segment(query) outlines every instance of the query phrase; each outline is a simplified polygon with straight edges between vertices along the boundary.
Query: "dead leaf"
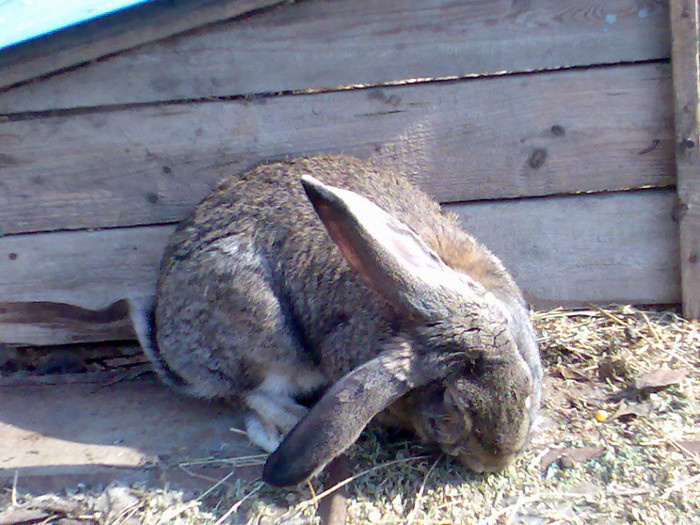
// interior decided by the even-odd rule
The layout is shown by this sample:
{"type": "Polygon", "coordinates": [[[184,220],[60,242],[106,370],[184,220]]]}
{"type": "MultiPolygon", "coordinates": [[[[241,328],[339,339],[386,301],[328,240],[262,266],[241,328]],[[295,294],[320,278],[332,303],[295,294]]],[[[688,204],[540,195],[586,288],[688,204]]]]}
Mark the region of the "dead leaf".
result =
{"type": "Polygon", "coordinates": [[[678,444],[683,448],[695,455],[700,455],[700,440],[685,440],[683,441],[678,441],[678,444]]]}
{"type": "Polygon", "coordinates": [[[605,450],[603,446],[595,446],[593,447],[580,447],[576,448],[564,449],[564,455],[568,455],[570,457],[575,461],[579,463],[583,463],[592,459],[599,457],[603,452],[605,450]]]}
{"type": "Polygon", "coordinates": [[[38,509],[13,508],[0,512],[0,525],[16,525],[43,522],[51,515],[46,512],[38,509]]]}
{"type": "Polygon", "coordinates": [[[603,402],[603,395],[597,383],[592,381],[585,382],[575,382],[565,385],[560,382],[561,393],[565,399],[571,406],[584,408],[590,406],[596,406],[603,402]]]}
{"type": "Polygon", "coordinates": [[[620,405],[613,415],[608,418],[608,421],[625,418],[633,416],[640,417],[647,417],[651,412],[651,405],[647,403],[628,404],[623,400],[620,405]]]}
{"type": "Polygon", "coordinates": [[[590,381],[590,379],[583,373],[569,367],[561,365],[557,367],[556,371],[561,378],[566,379],[581,381],[590,381]]]}
{"type": "Polygon", "coordinates": [[[540,468],[545,469],[550,465],[562,455],[562,448],[555,449],[551,449],[544,454],[540,459],[540,468]]]}
{"type": "Polygon", "coordinates": [[[678,369],[660,368],[658,369],[643,375],[635,380],[635,387],[637,390],[652,389],[656,389],[678,384],[685,378],[688,373],[688,369],[678,369]]]}
{"type": "Polygon", "coordinates": [[[546,468],[560,458],[567,456],[577,463],[582,463],[598,457],[604,452],[605,448],[601,446],[594,446],[592,447],[583,447],[561,448],[553,449],[549,451],[541,458],[540,463],[541,468],[546,468]]]}

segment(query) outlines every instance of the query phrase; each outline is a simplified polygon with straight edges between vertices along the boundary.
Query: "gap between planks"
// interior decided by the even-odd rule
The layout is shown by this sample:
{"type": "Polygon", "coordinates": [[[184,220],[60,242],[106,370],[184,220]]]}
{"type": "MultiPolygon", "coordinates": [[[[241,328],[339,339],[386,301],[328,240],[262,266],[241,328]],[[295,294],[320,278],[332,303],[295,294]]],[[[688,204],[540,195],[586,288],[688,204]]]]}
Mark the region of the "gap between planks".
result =
{"type": "MultiPolygon", "coordinates": [[[[680,296],[677,224],[673,221],[674,192],[665,189],[640,192],[503,202],[448,205],[446,209],[457,214],[464,226],[503,260],[523,289],[528,299],[537,307],[599,303],[665,304],[679,302],[680,296]]],[[[0,238],[0,254],[15,253],[14,259],[0,256],[0,298],[0,341],[15,344],[56,344],[129,338],[131,331],[123,298],[153,295],[161,255],[173,226],[106,230],[98,232],[71,232],[23,235],[0,238]]]]}

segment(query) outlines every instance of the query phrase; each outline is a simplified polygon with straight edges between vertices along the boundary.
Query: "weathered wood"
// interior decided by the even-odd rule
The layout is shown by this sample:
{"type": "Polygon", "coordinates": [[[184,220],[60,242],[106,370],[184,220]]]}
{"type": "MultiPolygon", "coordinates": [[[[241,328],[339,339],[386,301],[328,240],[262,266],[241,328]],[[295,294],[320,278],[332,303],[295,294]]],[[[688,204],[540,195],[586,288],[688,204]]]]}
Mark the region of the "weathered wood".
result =
{"type": "Polygon", "coordinates": [[[35,344],[62,344],[74,342],[87,342],[134,339],[135,335],[129,317],[129,303],[124,300],[120,300],[102,309],[96,310],[84,308],[65,303],[41,301],[23,302],[0,302],[0,326],[9,325],[13,327],[11,337],[13,341],[35,344]],[[55,333],[61,333],[60,339],[55,339],[55,333]]]}
{"type": "MultiPolygon", "coordinates": [[[[572,305],[589,302],[673,303],[679,300],[678,240],[672,214],[675,196],[672,190],[652,190],[599,195],[587,195],[452,205],[446,207],[459,215],[468,229],[474,233],[500,257],[513,272],[530,300],[537,306],[572,305]]],[[[153,294],[159,257],[172,226],[5,236],[0,241],[0,343],[58,344],[85,340],[116,339],[130,336],[124,298],[153,294]]]]}
{"type": "Polygon", "coordinates": [[[700,263],[698,259],[700,252],[700,155],[699,151],[700,145],[698,113],[700,110],[698,89],[700,78],[698,67],[698,3],[693,0],[671,0],[671,18],[673,38],[673,53],[672,58],[675,99],[676,159],[678,175],[678,185],[681,249],[680,253],[682,273],[683,305],[684,314],[691,319],[700,319],[700,263]]]}
{"type": "MultiPolygon", "coordinates": [[[[668,58],[670,54],[667,2],[660,0],[596,0],[588,3],[577,0],[487,1],[405,0],[400,3],[390,0],[313,0],[290,4],[243,20],[235,20],[145,46],[36,83],[14,89],[0,96],[0,113],[188,99],[398,81],[406,79],[456,77],[668,58]]],[[[43,60],[53,67],[58,55],[49,48],[43,60]]],[[[27,62],[15,66],[29,67],[27,62]]],[[[148,26],[164,26],[157,22],[148,26]]]]}
{"type": "Polygon", "coordinates": [[[221,178],[263,160],[314,152],[342,151],[395,164],[440,201],[457,201],[623,189],[674,184],[671,76],[667,65],[654,64],[566,71],[542,74],[298,96],[139,108],[0,123],[0,229],[6,233],[137,225],[178,221],[221,178]]]}
{"type": "Polygon", "coordinates": [[[137,295],[145,288],[149,288],[156,279],[158,262],[165,247],[166,239],[174,227],[151,226],[140,228],[126,228],[97,231],[59,232],[52,234],[7,236],[0,238],[0,296],[4,302],[14,301],[27,302],[44,301],[68,304],[94,310],[104,309],[133,292],[137,295]]]}
{"type": "Polygon", "coordinates": [[[512,272],[530,302],[539,307],[582,304],[586,302],[631,304],[678,303],[680,296],[677,226],[673,218],[674,192],[670,190],[657,191],[623,192],[601,195],[571,196],[451,205],[449,209],[458,213],[466,230],[473,232],[497,255],[512,272]]]}
{"type": "Polygon", "coordinates": [[[0,51],[0,87],[5,87],[127,49],[218,21],[228,19],[282,2],[278,0],[202,0],[194,1],[172,0],[167,2],[151,2],[65,29],[0,51]]]}
{"type": "Polygon", "coordinates": [[[21,342],[41,344],[60,344],[78,341],[94,341],[133,338],[133,332],[127,317],[127,305],[119,300],[128,297],[141,297],[144,292],[152,290],[156,279],[159,260],[172,227],[145,227],[88,232],[60,232],[48,235],[21,235],[0,238],[0,327],[8,327],[10,332],[0,328],[0,342],[21,342]]]}

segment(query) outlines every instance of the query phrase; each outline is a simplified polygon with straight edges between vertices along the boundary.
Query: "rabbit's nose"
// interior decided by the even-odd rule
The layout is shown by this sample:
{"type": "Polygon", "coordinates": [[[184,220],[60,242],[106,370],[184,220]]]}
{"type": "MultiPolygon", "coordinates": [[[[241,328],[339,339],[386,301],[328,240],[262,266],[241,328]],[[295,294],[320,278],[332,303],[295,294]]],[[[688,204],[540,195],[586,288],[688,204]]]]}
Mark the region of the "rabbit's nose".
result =
{"type": "Polygon", "coordinates": [[[507,454],[497,455],[485,450],[473,450],[459,456],[460,462],[473,471],[478,473],[497,472],[504,469],[514,462],[515,457],[516,459],[516,454],[507,454]]]}

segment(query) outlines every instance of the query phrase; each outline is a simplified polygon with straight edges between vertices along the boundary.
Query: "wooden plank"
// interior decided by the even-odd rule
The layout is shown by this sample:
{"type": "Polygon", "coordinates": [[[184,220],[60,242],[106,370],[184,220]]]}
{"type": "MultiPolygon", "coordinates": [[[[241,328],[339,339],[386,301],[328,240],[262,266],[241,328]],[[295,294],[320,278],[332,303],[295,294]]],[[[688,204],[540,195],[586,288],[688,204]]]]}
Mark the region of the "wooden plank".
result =
{"type": "Polygon", "coordinates": [[[191,1],[175,0],[166,2],[152,2],[100,18],[5,49],[0,54],[0,87],[5,87],[127,49],[218,21],[232,18],[262,8],[281,3],[280,0],[201,0],[191,1]]]}
{"type": "MultiPolygon", "coordinates": [[[[645,191],[450,205],[446,208],[458,214],[468,228],[501,257],[517,278],[529,299],[537,306],[574,305],[587,301],[599,303],[674,303],[680,299],[677,237],[672,212],[675,196],[672,190],[645,191]]],[[[0,343],[58,344],[78,341],[129,337],[130,333],[124,303],[118,302],[126,297],[146,295],[153,292],[159,257],[172,226],[159,226],[84,232],[61,232],[0,237],[0,343]]]]}
{"type": "Polygon", "coordinates": [[[673,37],[673,54],[672,58],[675,99],[676,159],[678,174],[678,189],[680,218],[681,258],[684,315],[693,319],[700,319],[700,264],[698,260],[700,252],[700,186],[699,119],[698,114],[700,110],[698,90],[700,78],[698,70],[698,3],[692,0],[671,0],[671,18],[673,37]]]}
{"type": "MultiPolygon", "coordinates": [[[[597,0],[586,2],[579,0],[485,1],[405,0],[400,3],[390,0],[313,0],[294,3],[241,20],[231,21],[139,48],[41,82],[13,89],[0,97],[0,113],[204,98],[420,79],[496,74],[597,64],[640,61],[669,58],[670,46],[667,2],[656,0],[597,0]]],[[[54,54],[48,52],[45,60],[53,61],[54,54]]]]}
{"type": "Polygon", "coordinates": [[[396,165],[442,202],[665,186],[674,184],[672,107],[669,66],[651,64],[563,71],[553,73],[298,96],[136,108],[39,119],[0,122],[0,227],[6,234],[53,230],[138,225],[178,221],[222,177],[264,160],[313,152],[340,151],[396,165]]]}
{"type": "Polygon", "coordinates": [[[133,338],[126,304],[120,299],[142,296],[153,291],[160,258],[173,226],[157,226],[153,227],[115,229],[91,232],[87,231],[0,237],[0,342],[19,342],[35,344],[64,344],[79,341],[95,341],[133,338]]]}
{"type": "Polygon", "coordinates": [[[512,272],[530,302],[539,307],[582,305],[586,302],[630,304],[677,303],[680,297],[677,226],[672,214],[675,197],[673,190],[659,190],[580,196],[570,196],[450,205],[449,209],[458,213],[466,230],[473,232],[497,255],[512,272]]]}

